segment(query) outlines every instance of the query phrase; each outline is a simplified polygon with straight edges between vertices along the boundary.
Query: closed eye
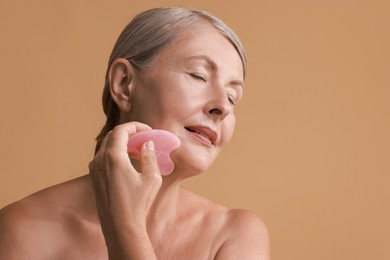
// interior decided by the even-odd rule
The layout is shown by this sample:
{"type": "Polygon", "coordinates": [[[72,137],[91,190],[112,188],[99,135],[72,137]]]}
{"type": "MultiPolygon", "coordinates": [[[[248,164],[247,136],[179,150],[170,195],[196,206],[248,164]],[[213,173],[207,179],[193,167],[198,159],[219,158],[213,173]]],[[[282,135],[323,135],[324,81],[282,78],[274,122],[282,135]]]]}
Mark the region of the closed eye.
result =
{"type": "Polygon", "coordinates": [[[206,82],[206,78],[201,74],[192,73],[189,75],[195,79],[200,80],[206,82]]]}
{"type": "Polygon", "coordinates": [[[236,104],[234,97],[230,95],[228,95],[228,100],[231,105],[235,106],[236,104]]]}

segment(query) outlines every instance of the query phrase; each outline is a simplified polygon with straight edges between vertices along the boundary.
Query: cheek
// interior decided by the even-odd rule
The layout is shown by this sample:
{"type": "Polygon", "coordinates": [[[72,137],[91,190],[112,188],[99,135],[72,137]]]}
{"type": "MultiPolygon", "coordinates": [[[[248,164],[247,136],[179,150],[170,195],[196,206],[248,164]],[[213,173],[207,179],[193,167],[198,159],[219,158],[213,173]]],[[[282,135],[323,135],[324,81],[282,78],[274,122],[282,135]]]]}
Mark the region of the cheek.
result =
{"type": "Polygon", "coordinates": [[[221,143],[224,145],[228,143],[231,139],[233,135],[235,127],[236,119],[234,115],[231,115],[224,119],[223,123],[222,124],[222,136],[221,143]]]}

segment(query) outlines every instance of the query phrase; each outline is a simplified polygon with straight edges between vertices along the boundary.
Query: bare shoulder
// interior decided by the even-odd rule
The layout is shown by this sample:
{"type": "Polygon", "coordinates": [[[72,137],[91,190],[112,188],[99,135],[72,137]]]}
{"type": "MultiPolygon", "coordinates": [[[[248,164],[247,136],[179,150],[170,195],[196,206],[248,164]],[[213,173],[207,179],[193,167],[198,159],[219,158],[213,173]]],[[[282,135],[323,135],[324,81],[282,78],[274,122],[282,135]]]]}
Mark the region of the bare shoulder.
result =
{"type": "Polygon", "coordinates": [[[50,227],[44,224],[48,222],[42,217],[42,206],[37,203],[35,196],[29,197],[9,205],[0,210],[0,259],[33,259],[42,257],[43,249],[38,256],[38,248],[43,244],[45,236],[45,230],[50,227]]]}
{"type": "Polygon", "coordinates": [[[75,229],[77,224],[74,217],[76,209],[72,205],[72,193],[78,193],[78,184],[64,183],[43,190],[11,204],[5,207],[0,210],[0,259],[42,259],[49,258],[53,255],[53,251],[58,250],[60,245],[67,239],[68,230],[75,229]]]}
{"type": "Polygon", "coordinates": [[[226,214],[223,232],[226,237],[225,241],[219,250],[216,259],[270,259],[270,242],[268,229],[262,220],[253,212],[247,210],[237,209],[231,209],[226,212],[226,214]]]}
{"type": "Polygon", "coordinates": [[[248,210],[238,209],[231,209],[227,211],[226,222],[226,228],[232,232],[237,235],[248,235],[256,236],[253,238],[261,238],[265,239],[268,238],[268,230],[265,224],[262,220],[257,214],[253,212],[248,210]]]}
{"type": "MultiPolygon", "coordinates": [[[[213,201],[187,190],[185,192],[191,202],[191,206],[194,212],[204,212],[205,216],[203,219],[207,220],[206,223],[210,223],[212,227],[208,226],[208,230],[215,228],[215,237],[214,239],[218,241],[218,247],[215,259],[265,259],[270,259],[270,242],[268,229],[260,217],[252,211],[240,209],[230,209],[213,201]]],[[[205,227],[205,222],[201,224],[205,227]]]]}

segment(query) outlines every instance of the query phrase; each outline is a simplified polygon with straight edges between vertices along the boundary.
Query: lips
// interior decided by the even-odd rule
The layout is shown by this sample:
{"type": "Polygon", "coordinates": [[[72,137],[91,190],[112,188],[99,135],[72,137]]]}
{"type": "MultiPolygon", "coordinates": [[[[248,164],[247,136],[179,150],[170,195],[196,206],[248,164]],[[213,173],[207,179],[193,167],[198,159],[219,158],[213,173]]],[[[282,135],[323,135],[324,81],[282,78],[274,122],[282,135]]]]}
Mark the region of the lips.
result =
{"type": "Polygon", "coordinates": [[[217,139],[217,133],[208,127],[204,126],[187,126],[189,127],[185,127],[185,129],[192,133],[199,139],[210,144],[215,144],[215,143],[217,139]]]}

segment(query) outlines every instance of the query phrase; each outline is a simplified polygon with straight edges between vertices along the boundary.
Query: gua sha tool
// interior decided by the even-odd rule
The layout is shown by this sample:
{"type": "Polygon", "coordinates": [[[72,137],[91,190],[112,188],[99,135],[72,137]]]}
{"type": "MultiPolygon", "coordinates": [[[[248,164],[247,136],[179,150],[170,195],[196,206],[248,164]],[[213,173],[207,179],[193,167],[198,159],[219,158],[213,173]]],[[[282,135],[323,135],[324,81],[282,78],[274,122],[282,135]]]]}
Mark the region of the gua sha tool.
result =
{"type": "Polygon", "coordinates": [[[141,131],[129,136],[128,145],[128,153],[130,157],[136,159],[140,160],[140,154],[142,146],[144,143],[150,140],[154,143],[156,159],[160,170],[161,175],[165,176],[171,174],[174,168],[174,164],[170,157],[170,153],[174,150],[178,148],[181,144],[179,138],[175,135],[167,131],[163,130],[155,129],[145,130],[141,131]]]}

